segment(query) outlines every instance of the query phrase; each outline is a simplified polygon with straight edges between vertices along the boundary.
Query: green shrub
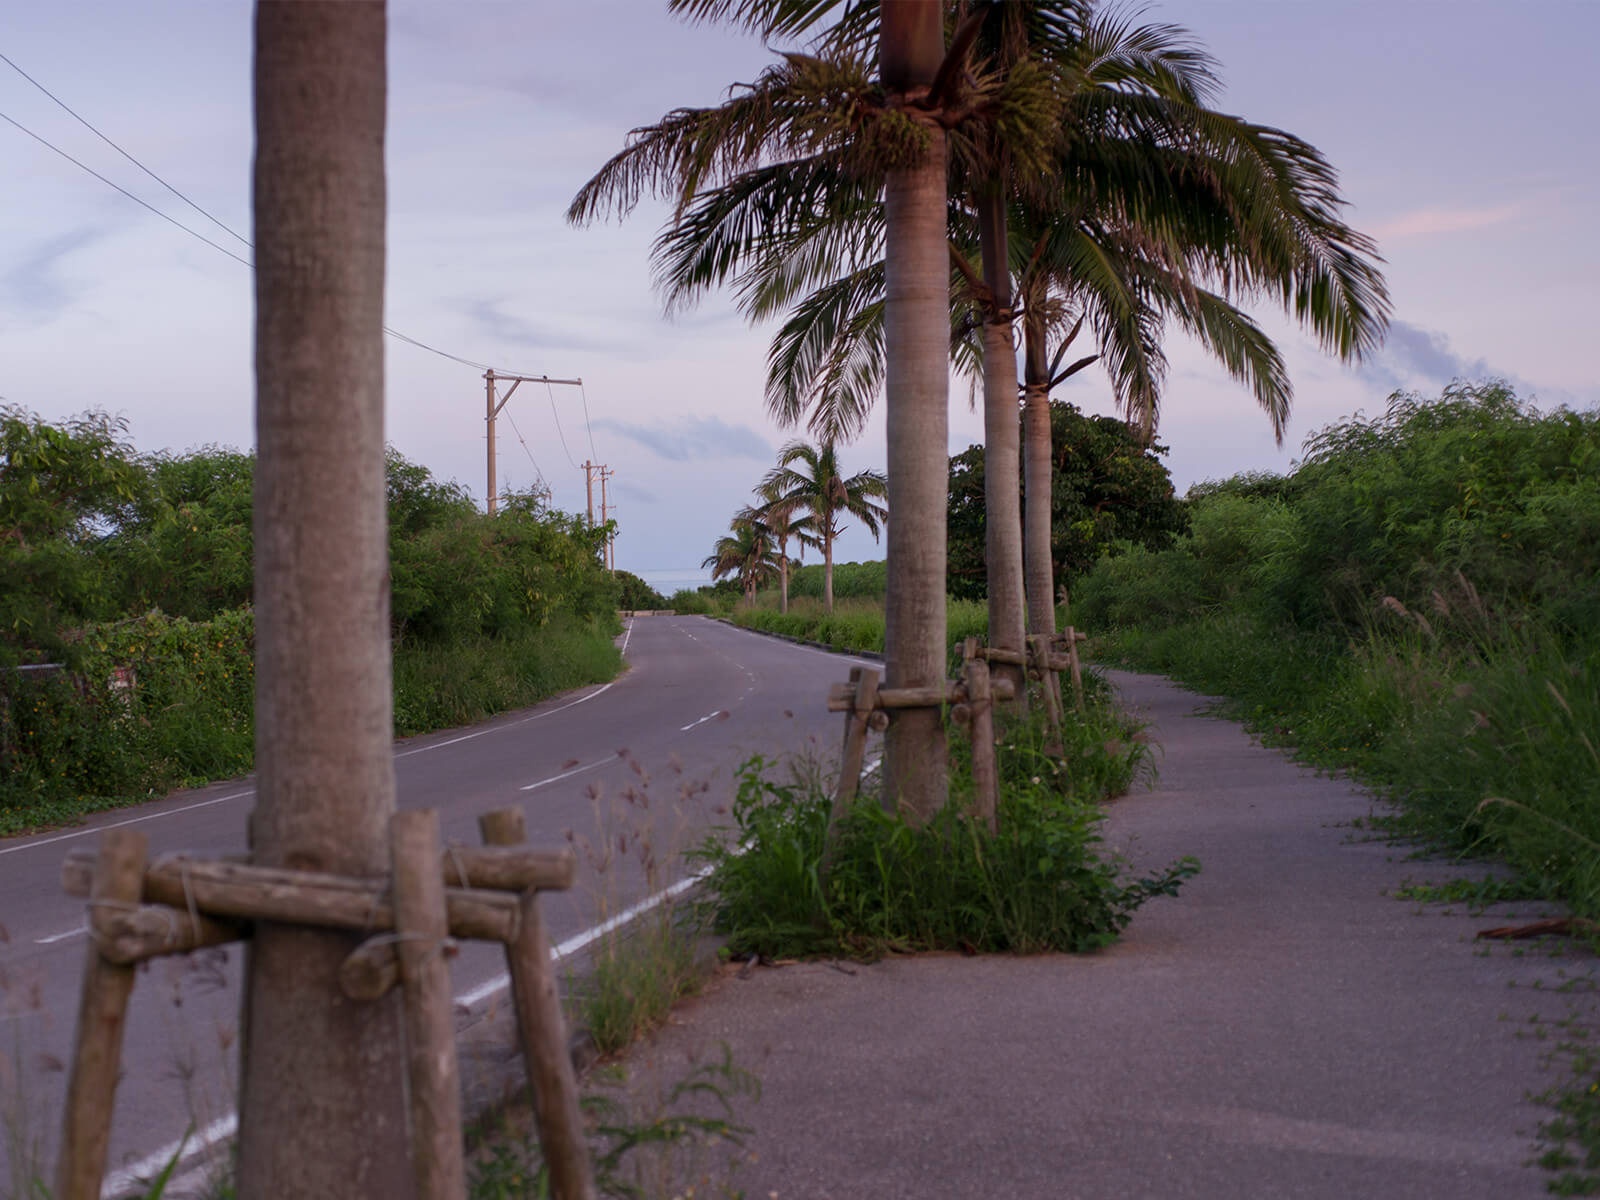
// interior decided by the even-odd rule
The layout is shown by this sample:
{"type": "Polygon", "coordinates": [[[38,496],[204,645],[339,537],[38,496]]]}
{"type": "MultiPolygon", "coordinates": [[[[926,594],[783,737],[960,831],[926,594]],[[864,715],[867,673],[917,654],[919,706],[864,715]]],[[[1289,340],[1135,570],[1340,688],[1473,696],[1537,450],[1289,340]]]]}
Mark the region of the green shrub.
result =
{"type": "Polygon", "coordinates": [[[669,608],[669,602],[642,578],[629,572],[620,570],[612,573],[618,587],[617,607],[629,611],[644,610],[663,610],[669,608]]]}
{"type": "Polygon", "coordinates": [[[667,605],[678,615],[710,615],[714,610],[710,599],[702,590],[680,589],[671,596],[667,605]]]}
{"type": "Polygon", "coordinates": [[[996,834],[965,816],[970,780],[958,764],[952,775],[952,801],[927,826],[914,826],[866,793],[840,811],[830,833],[831,799],[814,772],[796,771],[786,783],[772,779],[773,764],[756,757],[743,766],[729,831],[708,837],[698,855],[710,864],[715,926],[734,953],[775,957],[834,954],[871,958],[888,951],[947,950],[1021,952],[1094,950],[1113,941],[1140,904],[1154,895],[1173,894],[1198,865],[1187,859],[1147,879],[1128,880],[1116,860],[1099,855],[1102,816],[1090,771],[1064,781],[1054,770],[1035,775],[1037,760],[1002,747],[1002,790],[996,834]]]}
{"type": "Polygon", "coordinates": [[[42,680],[0,671],[0,834],[74,818],[85,811],[140,799],[180,783],[193,783],[248,771],[253,758],[253,616],[248,610],[223,614],[205,623],[153,614],[137,619],[85,628],[73,646],[74,669],[42,680]]]}

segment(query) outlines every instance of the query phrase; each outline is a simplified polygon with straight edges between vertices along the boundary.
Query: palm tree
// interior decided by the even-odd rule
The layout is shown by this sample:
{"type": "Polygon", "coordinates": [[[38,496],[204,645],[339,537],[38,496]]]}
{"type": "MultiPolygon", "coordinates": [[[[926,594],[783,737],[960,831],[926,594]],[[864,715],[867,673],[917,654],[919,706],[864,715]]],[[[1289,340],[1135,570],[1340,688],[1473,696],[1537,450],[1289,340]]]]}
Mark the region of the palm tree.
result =
{"type": "Polygon", "coordinates": [[[783,447],[777,465],[764,478],[758,490],[768,500],[766,512],[801,518],[809,530],[808,539],[821,550],[824,561],[824,608],[833,611],[833,545],[846,527],[840,522],[843,515],[855,516],[876,539],[885,517],[893,514],[880,500],[888,495],[888,485],[883,475],[868,469],[846,478],[842,475],[836,447],[830,442],[816,447],[798,439],[783,447]]]}
{"type": "MultiPolygon", "coordinates": [[[[1020,644],[1023,625],[1022,532],[1017,502],[1018,435],[1013,320],[1024,322],[1029,449],[1028,624],[1040,631],[1054,629],[1053,570],[1049,560],[1048,390],[1101,356],[1124,410],[1153,436],[1164,363],[1160,350],[1165,318],[1175,318],[1253,390],[1279,432],[1292,394],[1282,360],[1258,326],[1226,297],[1274,293],[1340,357],[1353,359],[1373,347],[1385,324],[1388,301],[1367,240],[1342,223],[1334,174],[1314,148],[1286,134],[1212,112],[1203,105],[1214,85],[1213,63],[1180,28],[1142,25],[1076,8],[1006,4],[977,6],[982,48],[1013,82],[1013,105],[1028,97],[1027,77],[1043,70],[1053,87],[1056,136],[1046,170],[1039,170],[1037,140],[989,121],[953,130],[952,291],[961,360],[984,372],[991,641],[1020,644]],[[1060,369],[1062,354],[1087,316],[1100,342],[1099,351],[1060,369]],[[1011,246],[1020,219],[1024,240],[1011,246]]],[[[708,284],[732,278],[751,317],[769,316],[804,296],[773,344],[768,402],[780,420],[798,420],[809,406],[814,431],[844,437],[858,428],[883,380],[883,268],[868,252],[882,243],[881,219],[862,201],[863,180],[813,158],[795,172],[752,172],[699,196],[657,244],[657,268],[672,303],[683,303],[708,284]]]]}
{"type": "Polygon", "coordinates": [[[761,503],[760,511],[777,542],[780,585],[780,612],[787,613],[789,598],[789,565],[788,544],[791,537],[797,541],[800,552],[797,558],[803,562],[804,551],[807,547],[820,548],[820,543],[813,534],[815,524],[811,514],[801,515],[781,502],[780,496],[763,482],[755,491],[761,503]]]}
{"type": "MultiPolygon", "coordinates": [[[[382,4],[265,0],[256,7],[254,73],[256,140],[254,183],[258,463],[255,471],[256,801],[249,823],[253,862],[352,875],[386,874],[389,818],[394,811],[383,416],[385,13],[382,4]]],[[[252,940],[247,969],[238,1176],[239,1197],[411,1194],[413,1181],[406,1153],[399,997],[353,1006],[337,987],[338,966],[360,940],[352,935],[262,922],[252,940]]]]}
{"type": "Polygon", "coordinates": [[[703,560],[702,567],[711,569],[714,580],[733,575],[741,585],[747,605],[753,602],[756,590],[778,574],[777,554],[772,531],[760,510],[748,506],[736,514],[730,525],[730,533],[717,541],[712,554],[703,560]]]}

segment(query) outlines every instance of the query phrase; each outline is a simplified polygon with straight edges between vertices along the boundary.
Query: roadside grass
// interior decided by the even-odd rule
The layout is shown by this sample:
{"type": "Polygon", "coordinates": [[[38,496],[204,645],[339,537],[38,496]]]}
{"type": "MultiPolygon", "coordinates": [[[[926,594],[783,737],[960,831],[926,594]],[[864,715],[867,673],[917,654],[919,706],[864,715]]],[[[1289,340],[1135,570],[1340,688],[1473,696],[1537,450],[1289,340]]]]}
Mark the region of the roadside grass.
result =
{"type": "Polygon", "coordinates": [[[704,824],[703,797],[711,791],[708,781],[688,778],[675,754],[667,759],[660,786],[645,765],[626,748],[617,753],[633,774],[627,783],[613,790],[594,782],[586,789],[595,818],[591,834],[570,829],[565,836],[589,870],[594,927],[607,930],[590,946],[588,972],[568,974],[569,1021],[590,1034],[602,1056],[616,1054],[663,1022],[676,1002],[699,991],[707,968],[698,949],[703,931],[695,906],[680,902],[685,863],[682,853],[692,830],[704,824]],[[658,900],[653,908],[629,922],[617,923],[634,897],[629,887],[658,900]]]}
{"type": "Polygon", "coordinates": [[[615,678],[622,668],[621,655],[613,643],[619,630],[614,620],[586,621],[559,614],[540,628],[521,628],[498,635],[457,639],[444,644],[402,642],[394,653],[395,730],[401,736],[469,724],[505,711],[530,705],[566,690],[615,678]]]}
{"type": "Polygon", "coordinates": [[[622,930],[613,931],[600,940],[592,954],[588,974],[570,980],[568,995],[576,1026],[589,1032],[600,1055],[613,1056],[665,1022],[676,1003],[701,991],[705,970],[697,951],[700,934],[699,924],[690,908],[676,910],[669,904],[622,930]]]}
{"type": "MultiPolygon", "coordinates": [[[[825,612],[819,599],[807,596],[792,597],[788,613],[779,613],[766,597],[759,597],[754,607],[737,606],[728,616],[732,622],[743,627],[825,645],[840,651],[882,653],[884,649],[884,607],[881,599],[861,598],[837,598],[833,614],[825,612]]],[[[947,599],[947,641],[955,647],[967,637],[984,637],[987,633],[987,607],[983,601],[947,599]]]]}
{"type": "MultiPolygon", "coordinates": [[[[244,775],[252,769],[254,749],[252,644],[247,619],[230,614],[207,624],[155,617],[108,631],[109,649],[93,648],[89,672],[22,684],[12,698],[0,694],[0,768],[0,818],[0,838],[77,822],[88,814],[157,798],[176,788],[244,775]],[[110,681],[112,658],[136,664],[132,692],[119,691],[110,681]]],[[[540,629],[522,628],[498,636],[476,635],[441,644],[403,641],[394,653],[394,718],[397,737],[454,727],[537,702],[567,689],[614,679],[621,669],[614,618],[592,622],[558,614],[540,629]]]]}
{"type": "MultiPolygon", "coordinates": [[[[677,1002],[699,993],[715,960],[702,952],[704,924],[698,904],[679,902],[673,891],[684,879],[682,848],[691,829],[701,825],[699,809],[710,788],[706,781],[687,778],[675,757],[669,759],[659,780],[629,751],[618,752],[633,772],[630,782],[615,790],[593,783],[587,790],[595,816],[592,835],[572,830],[566,835],[590,871],[593,920],[602,929],[625,914],[634,889],[662,900],[649,912],[608,930],[590,946],[587,968],[568,972],[566,1003],[570,1027],[588,1034],[601,1057],[614,1059],[666,1021],[677,1002]]],[[[719,1060],[699,1061],[676,1080],[639,1079],[637,1068],[615,1060],[589,1070],[582,1100],[599,1194],[609,1197],[739,1196],[727,1181],[744,1157],[739,1147],[750,1128],[738,1119],[737,1106],[759,1096],[759,1082],[723,1049],[719,1060]]],[[[549,1182],[527,1106],[517,1103],[470,1135],[470,1197],[481,1200],[548,1196],[549,1182]]]]}
{"type": "Polygon", "coordinates": [[[1220,710],[1243,721],[1267,743],[1291,746],[1302,759],[1324,768],[1348,770],[1401,806],[1392,832],[1415,836],[1456,855],[1498,855],[1524,878],[1523,890],[1564,899],[1580,917],[1600,916],[1600,761],[1593,741],[1600,726],[1600,648],[1579,646],[1531,623],[1505,629],[1465,650],[1437,647],[1421,632],[1375,628],[1343,645],[1323,637],[1300,637],[1243,614],[1226,614],[1153,631],[1119,631],[1091,643],[1100,660],[1163,673],[1202,692],[1223,697],[1220,710]]]}

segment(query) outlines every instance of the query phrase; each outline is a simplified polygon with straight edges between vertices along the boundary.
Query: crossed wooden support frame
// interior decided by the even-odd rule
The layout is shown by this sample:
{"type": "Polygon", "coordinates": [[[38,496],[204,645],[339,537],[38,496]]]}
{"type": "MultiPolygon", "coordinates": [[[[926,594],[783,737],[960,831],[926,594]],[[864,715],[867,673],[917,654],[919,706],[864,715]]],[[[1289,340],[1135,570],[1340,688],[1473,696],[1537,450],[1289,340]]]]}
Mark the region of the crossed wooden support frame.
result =
{"type": "Polygon", "coordinates": [[[576,860],[570,848],[551,853],[526,847],[523,811],[507,807],[479,817],[483,847],[442,847],[435,810],[400,811],[390,819],[391,876],[359,877],[263,867],[241,860],[207,860],[171,854],[148,861],[145,835],[128,829],[106,831],[96,851],[70,853],[63,866],[63,887],[71,895],[88,897],[89,942],[56,1176],[57,1200],[100,1200],[128,1001],[140,961],[249,938],[255,920],[355,931],[367,936],[340,966],[338,985],[354,1001],[373,1001],[400,986],[404,1011],[412,1162],[418,1200],[465,1200],[465,1180],[453,999],[446,960],[456,952],[456,938],[497,941],[505,946],[517,1024],[553,1194],[559,1200],[590,1200],[595,1194],[549,940],[537,893],[571,888],[576,860]]]}
{"type": "Polygon", "coordinates": [[[988,663],[997,662],[1021,666],[1041,681],[1058,755],[1063,714],[1056,679],[1058,672],[1069,671],[1077,710],[1084,709],[1084,694],[1078,644],[1088,637],[1070,626],[1061,635],[1029,635],[1026,652],[983,646],[978,638],[968,638],[962,643],[963,678],[931,687],[881,688],[876,669],[852,667],[848,682],[834,684],[828,698],[828,711],[846,713],[844,740],[834,802],[836,809],[858,795],[868,731],[883,732],[889,725],[891,709],[948,707],[953,721],[970,729],[976,816],[995,828],[998,788],[993,719],[993,702],[1015,700],[1015,688],[1009,679],[991,679],[988,663]]]}
{"type": "Polygon", "coordinates": [[[828,700],[828,710],[847,713],[840,771],[834,799],[836,808],[854,799],[858,792],[868,730],[881,732],[889,726],[890,710],[914,708],[949,708],[951,719],[970,728],[972,747],[972,769],[975,787],[974,816],[995,828],[998,786],[993,725],[993,701],[1014,699],[1015,691],[1009,680],[991,680],[987,662],[980,658],[967,658],[962,679],[929,687],[881,688],[876,669],[852,667],[849,682],[833,685],[828,700]]]}

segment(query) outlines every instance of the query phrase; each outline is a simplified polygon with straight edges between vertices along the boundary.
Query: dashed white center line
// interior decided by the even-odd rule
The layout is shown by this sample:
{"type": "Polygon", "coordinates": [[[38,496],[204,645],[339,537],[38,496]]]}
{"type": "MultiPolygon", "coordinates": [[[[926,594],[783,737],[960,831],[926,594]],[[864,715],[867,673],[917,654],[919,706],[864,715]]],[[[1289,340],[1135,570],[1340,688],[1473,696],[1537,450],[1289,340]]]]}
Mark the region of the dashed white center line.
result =
{"type": "Polygon", "coordinates": [[[723,711],[719,710],[711,713],[687,725],[680,727],[680,731],[688,731],[704,723],[726,715],[723,711]]]}

